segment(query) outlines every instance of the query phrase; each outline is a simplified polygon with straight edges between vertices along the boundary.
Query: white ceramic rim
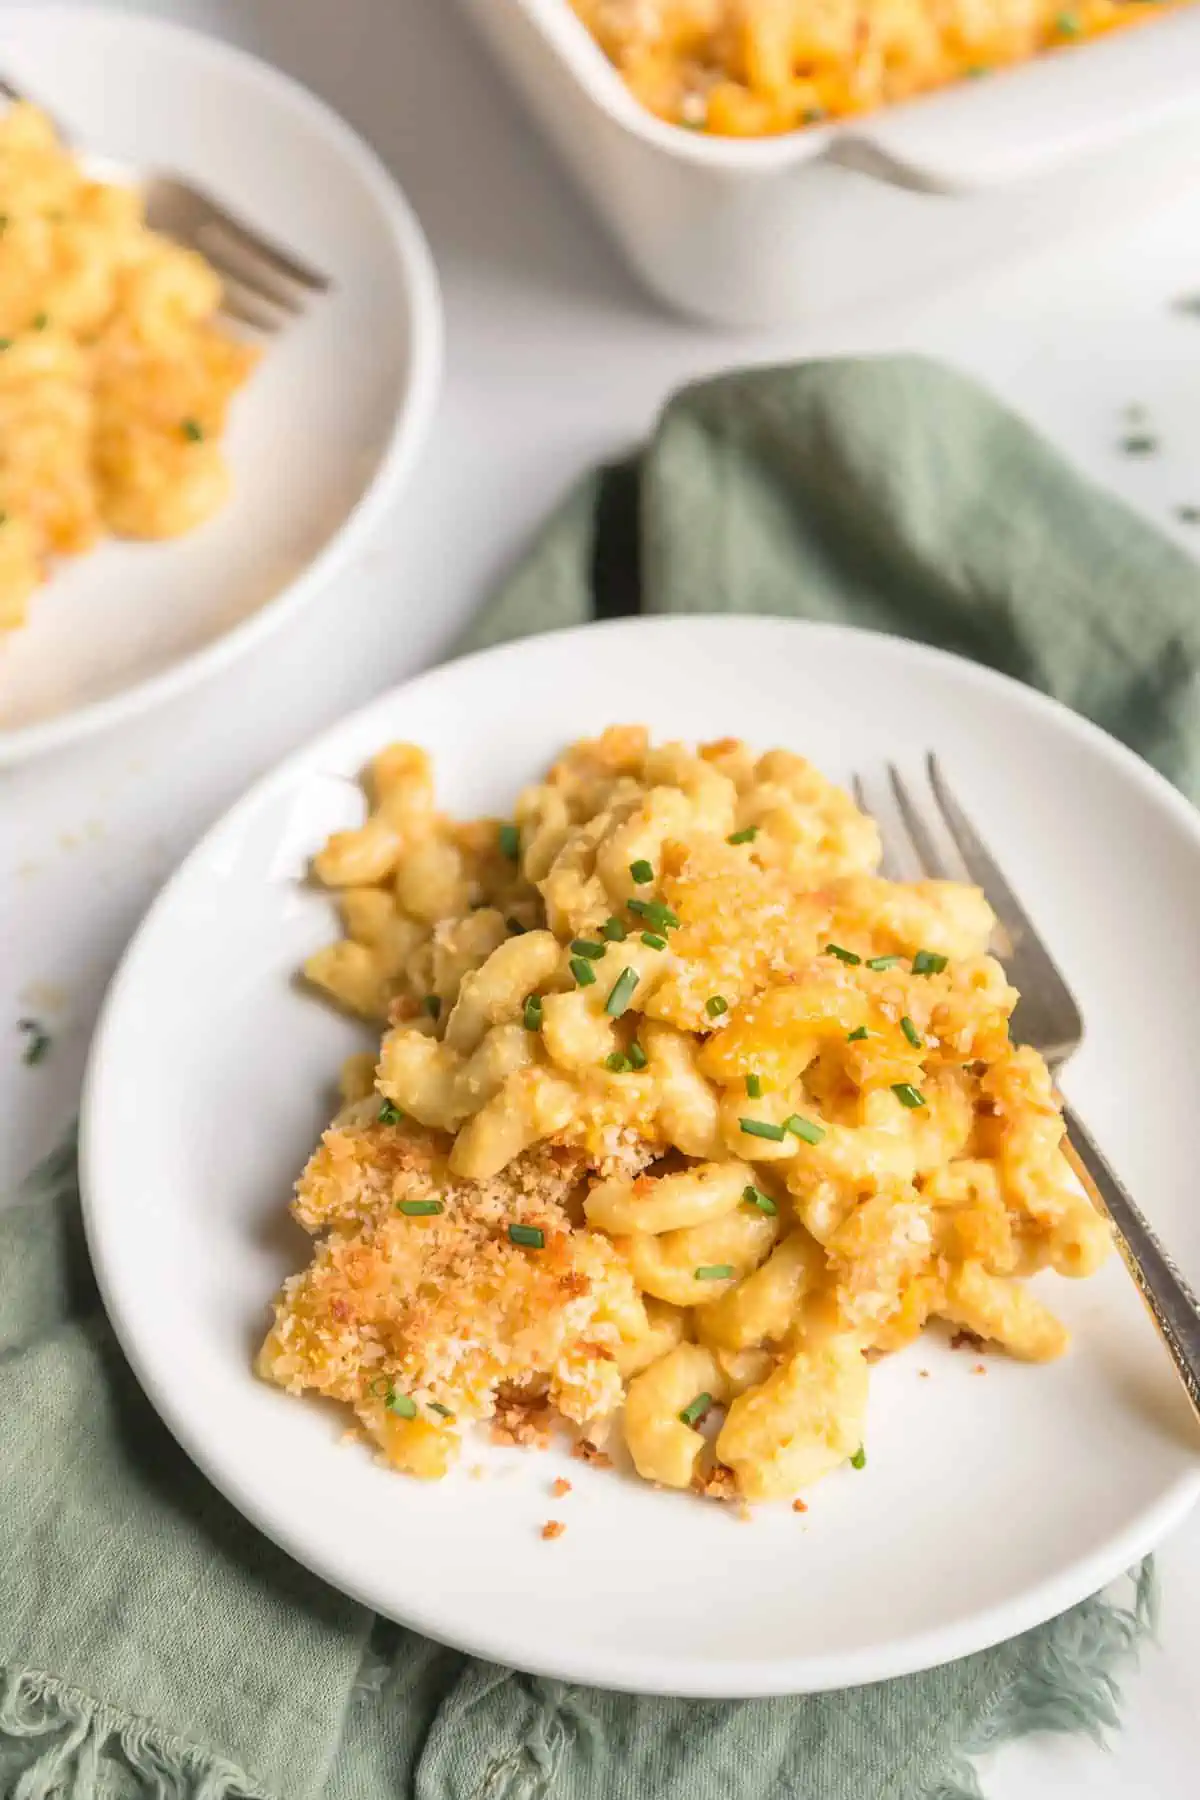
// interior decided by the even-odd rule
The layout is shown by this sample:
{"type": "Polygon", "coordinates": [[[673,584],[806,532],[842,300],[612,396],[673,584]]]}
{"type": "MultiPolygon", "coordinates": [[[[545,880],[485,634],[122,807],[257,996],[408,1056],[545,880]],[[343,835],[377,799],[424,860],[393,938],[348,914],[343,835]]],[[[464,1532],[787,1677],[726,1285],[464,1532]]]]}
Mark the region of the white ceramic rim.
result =
{"type": "MultiPolygon", "coordinates": [[[[347,517],[304,570],[261,607],[202,649],[191,652],[169,668],[118,693],[45,721],[0,733],[0,769],[52,751],[119,724],[168,701],[219,672],[279,628],[313,598],[358,547],[400,492],[429,433],[441,383],[444,342],[443,310],[434,260],[421,226],[408,200],[374,151],[336,111],[302,84],[249,52],[172,21],[131,14],[119,18],[133,30],[185,44],[190,55],[219,64],[239,65],[243,72],[286,97],[350,163],[391,222],[408,303],[410,348],[407,386],[391,432],[372,478],[347,517]]],[[[4,9],[9,15],[58,16],[64,32],[83,11],[94,20],[95,9],[39,2],[4,9]]]]}
{"type": "MultiPolygon", "coordinates": [[[[970,191],[1006,178],[1012,171],[1001,165],[993,176],[986,173],[986,138],[997,134],[991,124],[976,127],[983,90],[999,87],[1003,93],[995,112],[1028,129],[1032,148],[1021,161],[1032,169],[1058,160],[1046,138],[1054,131],[1036,87],[1044,87],[1051,64],[1054,89],[1068,96],[1072,87],[1096,80],[1094,58],[1110,53],[1114,41],[1143,32],[1109,34],[1080,45],[1064,45],[1061,58],[1053,48],[1029,62],[996,71],[986,84],[965,84],[974,91],[964,97],[962,82],[840,123],[762,138],[714,138],[673,126],[655,116],[635,98],[567,0],[510,0],[543,38],[586,97],[623,130],[676,161],[723,174],[750,176],[790,170],[827,155],[881,181],[932,192],[970,191]],[[929,114],[951,122],[943,157],[934,150],[929,114]],[[967,172],[956,168],[962,150],[956,129],[962,120],[970,134],[967,172]],[[846,153],[852,143],[867,152],[865,160],[846,153]]],[[[1180,50],[1167,48],[1146,56],[1141,80],[1126,84],[1123,103],[1106,115],[1097,108],[1092,133],[1096,148],[1136,132],[1142,124],[1141,111],[1177,113],[1185,107],[1180,76],[1180,50]]],[[[1183,64],[1200,53],[1200,12],[1200,8],[1147,23],[1172,25],[1184,43],[1183,64]]],[[[1191,106],[1200,107],[1200,83],[1192,82],[1191,106]]],[[[1112,54],[1111,86],[1119,82],[1119,72],[1112,54]]]]}
{"type": "MultiPolygon", "coordinates": [[[[767,1697],[841,1689],[915,1673],[991,1647],[1055,1617],[1132,1568],[1184,1519],[1200,1498],[1200,1456],[1195,1464],[1098,1551],[1069,1564],[1054,1577],[956,1624],[916,1633],[891,1646],[812,1657],[708,1662],[684,1683],[668,1681],[660,1657],[641,1657],[635,1644],[623,1649],[619,1676],[604,1655],[584,1651],[522,1659],[522,1667],[532,1674],[620,1691],[716,1699],[767,1697]]],[[[413,691],[453,679],[462,663],[490,660],[500,681],[534,638],[518,640],[440,665],[378,697],[310,740],[252,786],[202,838],[163,886],[131,940],[107,992],[88,1057],[80,1106],[79,1171],[84,1223],[92,1263],[109,1318],[125,1356],[160,1417],[200,1470],[255,1527],[313,1573],[375,1611],[377,1598],[351,1574],[337,1549],[315,1551],[294,1532],[277,1526],[239,1477],[236,1450],[227,1450],[219,1434],[202,1443],[177,1407],[173,1388],[160,1382],[113,1305],[113,1285],[94,1199],[93,1144],[95,1094],[109,1030],[137,943],[214,834],[258,805],[345,731],[365,724],[373,714],[392,714],[413,691]]],[[[900,637],[853,627],[771,618],[740,619],[725,615],[673,616],[596,622],[552,634],[584,646],[597,633],[637,630],[666,637],[684,625],[691,634],[716,636],[749,623],[846,646],[867,638],[899,657],[953,665],[968,688],[999,689],[1029,711],[1049,713],[1100,757],[1121,767],[1155,806],[1167,808],[1183,831],[1200,845],[1200,813],[1161,775],[1104,730],[1038,690],[951,652],[900,637]]],[[[406,1627],[490,1662],[508,1664],[512,1650],[494,1630],[446,1638],[437,1619],[419,1607],[397,1619],[406,1627]]]]}

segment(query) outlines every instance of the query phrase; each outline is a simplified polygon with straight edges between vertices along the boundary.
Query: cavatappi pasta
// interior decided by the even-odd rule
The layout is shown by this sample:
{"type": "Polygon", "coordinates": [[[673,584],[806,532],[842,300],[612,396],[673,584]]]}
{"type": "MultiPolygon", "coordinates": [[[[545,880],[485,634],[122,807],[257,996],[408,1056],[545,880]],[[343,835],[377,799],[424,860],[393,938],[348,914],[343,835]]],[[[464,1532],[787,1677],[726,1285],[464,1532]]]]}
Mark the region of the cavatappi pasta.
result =
{"type": "Polygon", "coordinates": [[[790,131],[814,123],[863,113],[967,77],[978,78],[1041,53],[1148,19],[1169,8],[1155,0],[571,0],[577,12],[643,105],[669,122],[726,136],[753,137],[790,131]]]}
{"type": "Polygon", "coordinates": [[[877,827],[807,762],[785,750],[756,756],[740,742],[651,745],[644,729],[619,726],[569,749],[505,820],[454,821],[437,810],[428,758],[413,745],[391,745],[373,763],[366,823],[333,836],[314,862],[318,879],[337,892],[346,935],[308,960],[307,980],[341,1005],[385,1027],[379,1058],[357,1057],[344,1073],[344,1104],[299,1182],[293,1213],[316,1240],[312,1264],[284,1285],[259,1371],[292,1392],[314,1391],[346,1403],[392,1463],[423,1477],[445,1472],[470,1421],[556,1413],[596,1444],[616,1416],[638,1473],[653,1482],[758,1500],[787,1496],[856,1455],[864,1437],[870,1358],[906,1344],[937,1318],[1034,1362],[1059,1356],[1068,1334],[1023,1279],[1043,1268],[1087,1276],[1109,1253],[1109,1230],[1073,1182],[1061,1150],[1063,1126],[1044,1062],[1008,1035],[1016,994],[986,949],[994,919],[977,889],[944,882],[895,883],[877,876],[877,827]]]}
{"type": "Polygon", "coordinates": [[[26,619],[27,602],[56,557],[89,549],[104,532],[132,538],[166,538],[190,531],[223,505],[231,484],[220,446],[228,402],[254,366],[257,352],[216,330],[211,321],[221,299],[221,280],[204,258],[146,229],[139,195],[133,189],[91,181],[57,139],[48,118],[22,103],[0,118],[0,631],[16,628],[26,619]]]}

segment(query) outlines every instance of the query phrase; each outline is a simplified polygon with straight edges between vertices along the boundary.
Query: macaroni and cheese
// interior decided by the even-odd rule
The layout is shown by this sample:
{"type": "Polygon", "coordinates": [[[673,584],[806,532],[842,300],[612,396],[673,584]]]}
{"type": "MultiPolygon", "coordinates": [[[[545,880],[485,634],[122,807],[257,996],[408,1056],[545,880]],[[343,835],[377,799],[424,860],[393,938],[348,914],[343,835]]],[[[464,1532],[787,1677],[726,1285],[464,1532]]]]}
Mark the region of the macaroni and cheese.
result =
{"type": "Polygon", "coordinates": [[[211,321],[221,301],[221,280],[204,259],[147,229],[136,191],[89,180],[36,108],[20,103],[0,118],[0,632],[24,623],[28,599],[56,556],[86,551],[104,531],[140,539],[181,535],[207,519],[227,498],[230,477],[219,446],[229,400],[253,368],[257,352],[216,330],[211,321]]]}
{"type": "Polygon", "coordinates": [[[1050,47],[1062,46],[1146,19],[1169,9],[1163,0],[572,0],[575,9],[642,104],[667,121],[720,135],[749,137],[785,132],[828,119],[858,114],[950,83],[1024,61],[1050,47]]]}
{"type": "Polygon", "coordinates": [[[652,745],[643,729],[619,726],[571,747],[504,821],[456,822],[438,811],[427,756],[400,743],[375,758],[366,823],[329,839],[314,870],[338,895],[346,935],[308,960],[307,980],[345,1008],[385,1027],[379,1057],[356,1057],[344,1072],[344,1104],[298,1183],[294,1215],[317,1240],[311,1266],[285,1283],[258,1366],[271,1381],[345,1402],[391,1462],[420,1476],[442,1475],[472,1420],[560,1415],[595,1445],[617,1414],[636,1470],[649,1481],[758,1500],[790,1495],[858,1453],[864,1438],[870,1359],[903,1346],[938,1318],[1035,1363],[1060,1355],[1068,1333],[1023,1280],[1042,1268],[1085,1277],[1107,1256],[1110,1230],[1073,1182],[1062,1151],[1063,1125],[1044,1061],[1008,1035],[1016,994],[986,949],[994,918],[978,889],[947,882],[897,883],[877,876],[877,827],[809,763],[783,749],[756,756],[739,741],[652,745]]]}

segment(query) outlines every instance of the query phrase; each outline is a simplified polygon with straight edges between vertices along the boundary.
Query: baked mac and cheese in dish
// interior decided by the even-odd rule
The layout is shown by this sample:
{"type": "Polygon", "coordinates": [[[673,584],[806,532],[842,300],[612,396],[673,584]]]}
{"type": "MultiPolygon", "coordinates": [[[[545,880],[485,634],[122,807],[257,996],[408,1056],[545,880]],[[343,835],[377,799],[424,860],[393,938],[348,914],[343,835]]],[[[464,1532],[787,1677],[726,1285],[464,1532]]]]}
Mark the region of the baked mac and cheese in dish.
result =
{"type": "Polygon", "coordinates": [[[132,538],[168,538],[187,532],[217,511],[229,494],[230,478],[220,445],[228,403],[254,367],[257,351],[223,334],[211,323],[223,295],[220,279],[204,258],[147,229],[135,190],[90,180],[57,138],[49,120],[31,105],[18,104],[0,118],[0,632],[23,624],[30,595],[45,578],[55,557],[85,551],[105,532],[132,538]]]}
{"type": "Polygon", "coordinates": [[[666,121],[727,136],[763,136],[870,111],[884,105],[1027,60],[1049,48],[1069,45],[1149,18],[1172,8],[1158,0],[572,0],[574,8],[642,104],[666,121]]]}
{"type": "Polygon", "coordinates": [[[1045,1063],[1008,1035],[1016,994],[987,948],[994,918],[978,889],[947,882],[896,883],[878,876],[878,830],[844,793],[792,752],[753,753],[739,741],[653,745],[642,728],[616,727],[570,748],[505,820],[456,821],[438,811],[428,758],[414,745],[391,745],[373,763],[367,822],[333,837],[314,861],[319,880],[337,891],[346,935],[309,959],[307,980],[344,1007],[385,1027],[379,1056],[354,1059],[343,1075],[345,1102],[298,1183],[293,1213],[315,1240],[311,1266],[286,1282],[258,1367],[270,1381],[344,1402],[392,1464],[421,1476],[441,1476],[472,1421],[492,1420],[520,1437],[558,1416],[594,1447],[616,1420],[638,1473],[659,1484],[759,1500],[789,1496],[861,1451],[871,1362],[941,1319],[1036,1363],[1062,1354],[1068,1333],[1024,1279],[1042,1268],[1085,1277],[1108,1255],[1109,1229],[1073,1182],[1061,1148],[1064,1129],[1045,1063]]]}

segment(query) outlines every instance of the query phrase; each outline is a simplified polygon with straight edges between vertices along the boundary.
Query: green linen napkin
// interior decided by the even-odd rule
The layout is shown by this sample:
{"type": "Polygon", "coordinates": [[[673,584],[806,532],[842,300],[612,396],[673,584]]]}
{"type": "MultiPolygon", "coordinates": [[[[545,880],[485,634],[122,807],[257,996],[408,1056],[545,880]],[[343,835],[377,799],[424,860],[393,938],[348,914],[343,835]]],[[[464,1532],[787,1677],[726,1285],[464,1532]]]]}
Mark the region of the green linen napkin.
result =
{"type": "MultiPolygon", "coordinates": [[[[962,1800],[979,1792],[970,1758],[984,1747],[1031,1728],[1096,1732],[1117,1722],[1117,1669],[1152,1628],[1150,1568],[1137,1571],[1127,1608],[1098,1596],[1026,1636],[927,1674],[824,1697],[724,1704],[621,1697],[524,1676],[433,1646],[330,1591],[258,1536],[206,1483],[164,1432],[123,1361],[102,1312],[81,1239],[73,1161],[67,1150],[33,1176],[20,1203],[0,1218],[0,1800],[719,1800],[962,1800]]],[[[837,362],[728,376],[677,396],[641,456],[584,481],[471,632],[470,647],[620,612],[766,612],[855,622],[947,645],[1032,682],[1108,726],[1194,795],[1200,784],[1200,569],[1117,503],[1084,482],[1024,425],[965,379],[923,361],[837,362]]]]}

